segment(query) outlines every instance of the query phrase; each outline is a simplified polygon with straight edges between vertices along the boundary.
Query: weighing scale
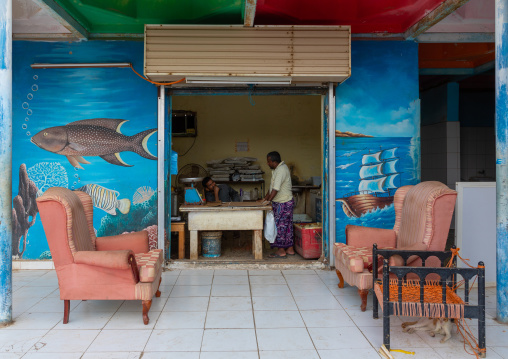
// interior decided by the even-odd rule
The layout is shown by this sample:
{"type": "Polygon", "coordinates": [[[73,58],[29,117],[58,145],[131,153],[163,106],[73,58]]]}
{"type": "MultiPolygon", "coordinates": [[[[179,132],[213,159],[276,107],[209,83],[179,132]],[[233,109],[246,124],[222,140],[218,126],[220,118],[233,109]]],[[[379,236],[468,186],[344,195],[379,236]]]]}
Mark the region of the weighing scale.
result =
{"type": "Polygon", "coordinates": [[[184,204],[200,204],[204,203],[200,193],[194,186],[195,183],[200,183],[205,177],[188,177],[186,178],[179,178],[179,182],[186,185],[184,195],[184,204]],[[190,184],[190,187],[186,186],[190,184]]]}

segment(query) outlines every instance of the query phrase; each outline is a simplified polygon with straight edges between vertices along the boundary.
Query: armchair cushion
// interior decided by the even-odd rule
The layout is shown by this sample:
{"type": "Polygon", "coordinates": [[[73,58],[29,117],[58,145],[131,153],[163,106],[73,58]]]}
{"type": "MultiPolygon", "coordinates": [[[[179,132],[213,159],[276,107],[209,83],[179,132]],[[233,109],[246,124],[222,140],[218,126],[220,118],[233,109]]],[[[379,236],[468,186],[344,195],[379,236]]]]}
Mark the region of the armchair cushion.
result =
{"type": "Polygon", "coordinates": [[[391,229],[374,228],[351,225],[346,225],[346,239],[347,245],[358,247],[364,247],[371,248],[374,243],[378,243],[378,248],[396,247],[396,232],[391,229]]]}
{"type": "Polygon", "coordinates": [[[135,254],[142,253],[146,254],[149,252],[148,239],[148,233],[145,231],[141,231],[139,232],[135,232],[118,235],[111,236],[99,237],[96,240],[96,250],[99,251],[127,250],[132,250],[135,254]]]}
{"type": "Polygon", "coordinates": [[[162,249],[156,249],[147,253],[143,253],[135,254],[136,262],[138,266],[139,272],[140,282],[153,282],[158,273],[161,269],[163,264],[163,258],[162,249]]]}
{"type": "Polygon", "coordinates": [[[83,264],[100,267],[106,268],[119,269],[129,269],[131,266],[129,259],[133,255],[132,251],[128,250],[120,250],[118,251],[79,251],[74,254],[74,260],[76,264],[83,264]]]}

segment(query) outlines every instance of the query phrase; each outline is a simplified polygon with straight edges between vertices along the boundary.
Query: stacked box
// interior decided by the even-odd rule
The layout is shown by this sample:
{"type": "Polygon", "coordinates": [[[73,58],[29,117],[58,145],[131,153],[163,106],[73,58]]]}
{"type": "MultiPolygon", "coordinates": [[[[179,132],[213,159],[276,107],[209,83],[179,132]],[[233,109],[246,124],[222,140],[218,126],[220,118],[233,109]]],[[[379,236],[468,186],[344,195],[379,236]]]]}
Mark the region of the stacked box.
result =
{"type": "Polygon", "coordinates": [[[260,165],[252,164],[258,159],[251,157],[232,157],[224,159],[212,160],[207,161],[208,169],[207,169],[212,179],[212,180],[220,182],[237,181],[262,181],[264,172],[261,169],[260,165]]]}
{"type": "Polygon", "coordinates": [[[295,223],[294,227],[295,249],[298,254],[307,259],[316,259],[320,257],[322,252],[322,230],[321,223],[295,223]]]}

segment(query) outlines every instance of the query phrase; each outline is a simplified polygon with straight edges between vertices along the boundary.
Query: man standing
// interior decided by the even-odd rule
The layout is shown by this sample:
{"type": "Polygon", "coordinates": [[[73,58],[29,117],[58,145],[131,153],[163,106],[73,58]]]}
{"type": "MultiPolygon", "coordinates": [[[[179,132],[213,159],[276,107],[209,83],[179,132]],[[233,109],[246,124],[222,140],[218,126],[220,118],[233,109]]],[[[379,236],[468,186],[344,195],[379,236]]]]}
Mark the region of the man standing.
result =
{"type": "Polygon", "coordinates": [[[267,154],[267,161],[268,165],[272,170],[270,189],[262,201],[272,201],[272,205],[277,231],[277,236],[275,241],[270,247],[277,248],[276,252],[267,256],[270,258],[285,258],[289,255],[294,255],[293,214],[294,202],[292,194],[292,185],[290,172],[288,166],[282,161],[279,153],[274,151],[267,154]]]}

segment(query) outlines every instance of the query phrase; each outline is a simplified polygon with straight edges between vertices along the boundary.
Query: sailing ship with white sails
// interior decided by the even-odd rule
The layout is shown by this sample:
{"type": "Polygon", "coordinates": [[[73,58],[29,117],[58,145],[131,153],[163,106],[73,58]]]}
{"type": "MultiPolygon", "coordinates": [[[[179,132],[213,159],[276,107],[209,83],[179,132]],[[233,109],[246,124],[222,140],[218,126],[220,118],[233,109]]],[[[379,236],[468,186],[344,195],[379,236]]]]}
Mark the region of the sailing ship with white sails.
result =
{"type": "Polygon", "coordinates": [[[396,155],[397,146],[393,148],[383,149],[374,153],[367,153],[362,156],[362,164],[359,172],[360,182],[358,187],[358,191],[348,193],[342,198],[335,200],[341,203],[344,213],[349,217],[359,218],[364,214],[374,210],[383,208],[393,203],[395,190],[400,186],[395,185],[395,180],[401,172],[397,172],[396,166],[399,159],[396,155]]]}

